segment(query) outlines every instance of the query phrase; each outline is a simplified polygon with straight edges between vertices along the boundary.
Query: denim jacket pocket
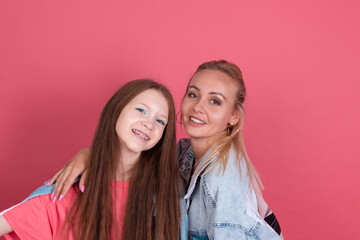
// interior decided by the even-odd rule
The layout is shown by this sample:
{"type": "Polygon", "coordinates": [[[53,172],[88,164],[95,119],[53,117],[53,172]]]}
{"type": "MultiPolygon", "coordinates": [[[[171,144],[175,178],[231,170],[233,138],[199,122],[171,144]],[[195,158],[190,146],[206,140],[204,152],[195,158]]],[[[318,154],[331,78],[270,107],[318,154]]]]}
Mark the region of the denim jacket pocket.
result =
{"type": "Polygon", "coordinates": [[[243,240],[256,239],[256,240],[260,239],[260,238],[257,233],[258,233],[258,228],[260,227],[260,223],[256,223],[253,227],[249,228],[245,227],[240,224],[226,223],[214,223],[212,227],[213,229],[214,239],[236,239],[243,240]]]}
{"type": "Polygon", "coordinates": [[[211,204],[215,209],[216,205],[216,202],[208,186],[206,176],[202,176],[204,177],[201,177],[201,180],[204,191],[207,197],[207,198],[211,204]]]}

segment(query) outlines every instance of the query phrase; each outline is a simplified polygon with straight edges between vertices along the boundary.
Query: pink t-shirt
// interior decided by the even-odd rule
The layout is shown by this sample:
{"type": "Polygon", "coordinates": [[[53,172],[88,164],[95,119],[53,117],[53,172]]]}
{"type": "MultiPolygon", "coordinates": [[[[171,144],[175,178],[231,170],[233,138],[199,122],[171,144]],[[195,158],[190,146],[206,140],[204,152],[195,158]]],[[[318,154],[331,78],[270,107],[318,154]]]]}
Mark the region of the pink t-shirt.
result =
{"type": "MultiPolygon", "coordinates": [[[[60,201],[56,201],[55,205],[50,198],[50,194],[42,195],[31,199],[14,207],[3,214],[3,216],[7,221],[13,230],[14,231],[4,236],[8,240],[19,240],[17,239],[25,240],[29,239],[34,240],[34,239],[39,240],[60,239],[60,235],[67,216],[79,192],[78,184],[74,184],[65,197],[60,201]]],[[[118,182],[116,184],[116,212],[117,219],[120,229],[122,225],[128,190],[129,182],[118,182]]],[[[69,234],[69,239],[74,239],[72,233],[69,234]]],[[[114,186],[114,181],[113,182],[113,188],[114,186]]]]}

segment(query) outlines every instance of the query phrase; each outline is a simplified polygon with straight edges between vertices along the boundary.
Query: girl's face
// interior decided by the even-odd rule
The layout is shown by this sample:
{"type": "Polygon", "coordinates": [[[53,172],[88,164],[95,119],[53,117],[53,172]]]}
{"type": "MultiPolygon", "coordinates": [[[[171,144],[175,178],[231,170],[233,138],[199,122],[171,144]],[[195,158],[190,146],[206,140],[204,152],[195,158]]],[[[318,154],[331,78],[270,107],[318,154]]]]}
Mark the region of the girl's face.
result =
{"type": "Polygon", "coordinates": [[[232,78],[223,72],[216,70],[210,70],[206,69],[196,73],[191,80],[187,91],[182,103],[181,109],[184,127],[186,131],[192,139],[208,139],[227,128],[228,124],[235,125],[240,119],[240,111],[235,109],[236,95],[237,88],[232,78]]]}
{"type": "Polygon", "coordinates": [[[139,154],[143,151],[150,149],[156,145],[161,138],[164,130],[167,123],[169,110],[168,103],[166,99],[161,92],[153,89],[149,89],[144,91],[131,100],[124,108],[118,118],[115,128],[121,147],[122,154],[128,155],[129,154],[139,154]]]}

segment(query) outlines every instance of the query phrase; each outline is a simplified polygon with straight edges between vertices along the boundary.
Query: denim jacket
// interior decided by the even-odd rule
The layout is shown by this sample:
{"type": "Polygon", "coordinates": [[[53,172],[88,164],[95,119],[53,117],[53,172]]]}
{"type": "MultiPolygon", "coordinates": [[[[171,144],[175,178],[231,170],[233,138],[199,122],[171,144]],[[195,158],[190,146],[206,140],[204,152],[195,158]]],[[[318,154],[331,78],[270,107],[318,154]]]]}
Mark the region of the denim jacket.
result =
{"type": "Polygon", "coordinates": [[[185,187],[182,188],[187,190],[184,197],[188,214],[189,228],[188,235],[189,239],[193,240],[212,239],[238,239],[242,240],[259,239],[281,239],[277,233],[259,217],[255,216],[253,211],[249,211],[252,203],[251,198],[256,197],[250,185],[250,181],[246,171],[246,164],[242,161],[238,166],[236,152],[233,147],[229,153],[226,169],[223,175],[221,164],[216,164],[210,171],[204,174],[217,158],[215,156],[209,163],[205,165],[205,161],[209,155],[209,150],[199,162],[198,167],[201,171],[195,171],[195,175],[191,176],[191,172],[194,160],[194,154],[191,148],[191,144],[189,139],[181,139],[178,144],[178,149],[180,169],[181,182],[185,187]]]}

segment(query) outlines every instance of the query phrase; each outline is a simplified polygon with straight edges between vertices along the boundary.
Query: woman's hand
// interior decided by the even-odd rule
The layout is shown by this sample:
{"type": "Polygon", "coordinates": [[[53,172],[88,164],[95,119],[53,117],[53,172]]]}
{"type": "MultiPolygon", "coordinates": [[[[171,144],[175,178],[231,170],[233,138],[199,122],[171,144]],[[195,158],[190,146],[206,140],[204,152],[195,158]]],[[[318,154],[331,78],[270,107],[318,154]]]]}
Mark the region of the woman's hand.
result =
{"type": "Polygon", "coordinates": [[[57,200],[61,200],[66,194],[70,188],[73,184],[76,178],[80,175],[82,175],[79,184],[79,188],[83,193],[85,189],[85,185],[84,185],[87,173],[86,168],[89,158],[90,152],[90,148],[87,147],[82,149],[73,157],[69,163],[65,165],[63,169],[56,173],[52,179],[48,182],[47,186],[51,185],[55,182],[54,190],[51,196],[54,202],[57,200]]]}

